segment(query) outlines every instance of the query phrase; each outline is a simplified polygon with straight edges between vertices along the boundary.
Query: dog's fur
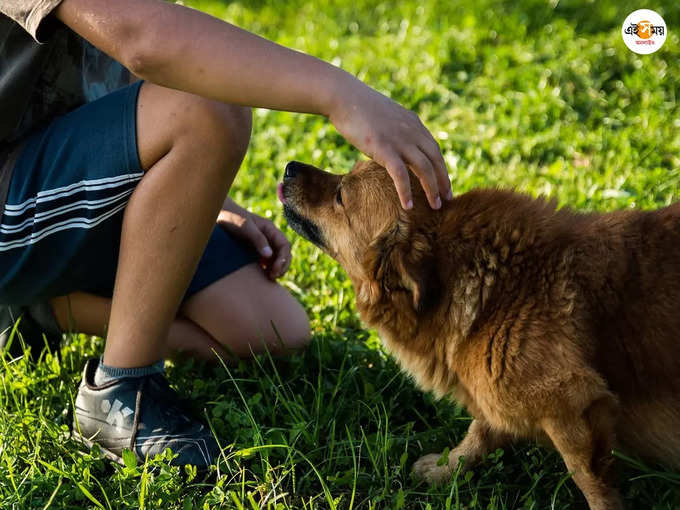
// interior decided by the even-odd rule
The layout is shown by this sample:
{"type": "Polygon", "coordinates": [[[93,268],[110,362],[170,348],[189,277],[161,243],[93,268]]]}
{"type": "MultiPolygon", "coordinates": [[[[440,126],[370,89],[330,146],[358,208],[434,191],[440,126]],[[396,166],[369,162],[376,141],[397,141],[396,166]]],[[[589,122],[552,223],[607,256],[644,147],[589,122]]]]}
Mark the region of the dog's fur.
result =
{"type": "Polygon", "coordinates": [[[418,182],[411,178],[415,207],[408,212],[402,209],[388,173],[374,162],[358,162],[350,174],[340,177],[300,163],[294,164],[295,176],[283,180],[284,210],[293,228],[340,262],[355,286],[361,319],[378,330],[385,345],[422,388],[464,404],[474,418],[465,439],[449,453],[448,465],[438,465],[439,454],[425,456],[415,463],[414,472],[428,481],[447,481],[463,455],[468,466],[501,445],[518,438],[548,439],[557,448],[592,509],[621,508],[621,501],[611,475],[612,447],[678,467],[680,458],[680,203],[654,212],[631,210],[602,214],[583,214],[556,208],[555,203],[508,191],[476,190],[460,195],[437,211],[430,209],[418,182]]]}

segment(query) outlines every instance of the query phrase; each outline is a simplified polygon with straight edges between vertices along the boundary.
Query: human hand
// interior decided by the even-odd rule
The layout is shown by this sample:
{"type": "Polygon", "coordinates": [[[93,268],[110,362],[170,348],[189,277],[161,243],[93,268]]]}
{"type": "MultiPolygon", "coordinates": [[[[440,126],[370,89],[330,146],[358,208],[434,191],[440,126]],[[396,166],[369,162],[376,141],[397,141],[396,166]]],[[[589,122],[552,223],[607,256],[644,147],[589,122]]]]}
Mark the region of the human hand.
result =
{"type": "Polygon", "coordinates": [[[289,268],[291,261],[291,245],[283,233],[270,221],[252,213],[234,203],[231,199],[228,199],[219,214],[217,221],[225,230],[250,242],[262,257],[260,263],[271,280],[281,277],[289,268]]]}
{"type": "Polygon", "coordinates": [[[349,82],[345,81],[339,84],[328,116],[341,135],[361,151],[386,168],[394,182],[403,208],[408,209],[412,208],[412,197],[407,167],[417,176],[426,194],[431,207],[438,210],[441,206],[441,197],[450,200],[453,196],[446,166],[437,143],[415,113],[407,110],[392,100],[353,78],[349,82]]]}

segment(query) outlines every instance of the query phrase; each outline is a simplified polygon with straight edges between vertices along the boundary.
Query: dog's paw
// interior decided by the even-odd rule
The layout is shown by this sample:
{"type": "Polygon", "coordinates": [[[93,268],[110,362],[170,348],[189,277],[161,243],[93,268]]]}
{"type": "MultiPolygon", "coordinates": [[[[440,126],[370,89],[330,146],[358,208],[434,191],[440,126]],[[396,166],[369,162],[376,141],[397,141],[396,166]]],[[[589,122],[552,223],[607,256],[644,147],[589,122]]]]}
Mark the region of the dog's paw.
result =
{"type": "Polygon", "coordinates": [[[417,460],[413,465],[413,473],[417,478],[432,484],[441,484],[448,481],[451,476],[452,471],[449,464],[439,465],[442,458],[442,454],[428,454],[417,460]]]}

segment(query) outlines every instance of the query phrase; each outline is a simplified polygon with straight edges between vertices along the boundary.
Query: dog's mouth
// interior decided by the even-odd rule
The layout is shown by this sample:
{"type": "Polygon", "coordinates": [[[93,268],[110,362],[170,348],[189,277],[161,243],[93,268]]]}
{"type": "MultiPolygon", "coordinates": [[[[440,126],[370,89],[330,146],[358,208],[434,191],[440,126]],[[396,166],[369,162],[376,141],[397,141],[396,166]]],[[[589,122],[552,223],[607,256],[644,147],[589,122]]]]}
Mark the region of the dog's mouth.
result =
{"type": "Polygon", "coordinates": [[[299,214],[298,212],[289,205],[284,204],[284,215],[292,229],[300,235],[309,241],[321,248],[325,248],[325,243],[319,227],[315,223],[299,214]]]}
{"type": "Polygon", "coordinates": [[[286,199],[284,193],[284,184],[280,181],[277,185],[277,195],[280,202],[285,206],[286,204],[286,199]]]}
{"type": "Polygon", "coordinates": [[[319,226],[309,219],[300,214],[294,207],[290,200],[286,197],[285,188],[283,183],[279,183],[277,187],[277,194],[280,201],[283,205],[284,215],[291,228],[297,233],[322,249],[326,248],[325,242],[319,226]]]}

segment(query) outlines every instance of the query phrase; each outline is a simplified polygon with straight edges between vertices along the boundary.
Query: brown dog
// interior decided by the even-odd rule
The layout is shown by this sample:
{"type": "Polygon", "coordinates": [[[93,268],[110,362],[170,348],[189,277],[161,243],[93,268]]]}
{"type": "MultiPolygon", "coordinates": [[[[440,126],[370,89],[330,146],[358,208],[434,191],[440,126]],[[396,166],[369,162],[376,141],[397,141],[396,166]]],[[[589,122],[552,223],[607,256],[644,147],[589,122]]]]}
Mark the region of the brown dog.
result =
{"type": "Polygon", "coordinates": [[[680,461],[680,203],[651,213],[631,210],[604,214],[581,214],[565,209],[556,210],[554,203],[508,191],[476,190],[459,196],[438,211],[430,209],[419,185],[413,178],[414,209],[402,210],[394,186],[385,169],[372,162],[358,162],[349,175],[334,175],[294,161],[288,165],[279,193],[288,221],[295,230],[341,263],[353,282],[362,319],[379,332],[385,345],[422,388],[463,403],[474,417],[465,439],[450,452],[447,465],[438,466],[439,454],[425,456],[414,464],[414,473],[431,482],[447,481],[463,455],[466,463],[474,463],[489,452],[517,438],[547,438],[556,446],[592,509],[622,508],[620,497],[611,479],[611,450],[615,445],[642,456],[677,466],[680,461]]]}

